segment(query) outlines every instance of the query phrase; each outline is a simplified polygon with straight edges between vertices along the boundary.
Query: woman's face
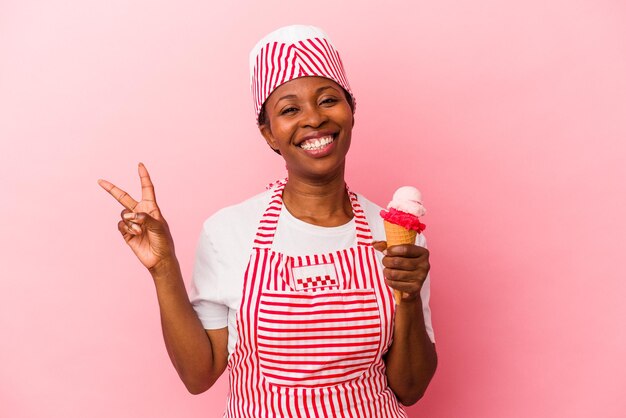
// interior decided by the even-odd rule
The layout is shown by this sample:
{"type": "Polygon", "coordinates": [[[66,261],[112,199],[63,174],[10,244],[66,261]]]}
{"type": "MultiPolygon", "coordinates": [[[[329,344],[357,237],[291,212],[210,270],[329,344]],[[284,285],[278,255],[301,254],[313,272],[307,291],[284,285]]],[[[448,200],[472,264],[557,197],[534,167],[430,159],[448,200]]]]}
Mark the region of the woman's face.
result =
{"type": "Polygon", "coordinates": [[[353,118],[352,110],[341,87],[332,80],[321,77],[302,77],[290,81],[277,88],[264,103],[268,122],[259,127],[268,144],[274,149],[279,151],[285,160],[290,177],[295,176],[320,180],[341,173],[345,165],[345,158],[350,146],[353,118]]]}

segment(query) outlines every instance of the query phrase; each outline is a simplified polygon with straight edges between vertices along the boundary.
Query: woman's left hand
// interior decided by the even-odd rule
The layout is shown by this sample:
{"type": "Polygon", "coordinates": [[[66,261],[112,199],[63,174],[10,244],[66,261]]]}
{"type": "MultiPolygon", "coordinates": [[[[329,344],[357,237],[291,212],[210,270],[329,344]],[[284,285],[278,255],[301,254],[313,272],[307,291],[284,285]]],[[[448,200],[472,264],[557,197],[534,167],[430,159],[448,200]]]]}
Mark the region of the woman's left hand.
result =
{"type": "Polygon", "coordinates": [[[387,241],[376,241],[373,245],[376,250],[383,252],[384,256],[382,262],[384,267],[383,272],[387,285],[394,289],[402,292],[402,301],[412,301],[418,299],[423,284],[426,278],[430,268],[429,257],[429,252],[426,248],[410,244],[396,245],[387,248],[387,241]]]}

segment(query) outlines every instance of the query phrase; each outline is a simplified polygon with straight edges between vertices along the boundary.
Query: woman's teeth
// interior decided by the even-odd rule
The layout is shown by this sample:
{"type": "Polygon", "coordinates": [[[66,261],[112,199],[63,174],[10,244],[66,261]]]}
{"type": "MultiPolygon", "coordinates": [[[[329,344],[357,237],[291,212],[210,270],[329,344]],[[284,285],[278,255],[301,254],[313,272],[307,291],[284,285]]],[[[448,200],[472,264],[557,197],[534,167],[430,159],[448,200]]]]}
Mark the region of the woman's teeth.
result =
{"type": "Polygon", "coordinates": [[[333,142],[334,140],[332,136],[328,136],[326,137],[318,138],[304,141],[300,146],[302,148],[306,150],[317,150],[322,148],[333,142]]]}

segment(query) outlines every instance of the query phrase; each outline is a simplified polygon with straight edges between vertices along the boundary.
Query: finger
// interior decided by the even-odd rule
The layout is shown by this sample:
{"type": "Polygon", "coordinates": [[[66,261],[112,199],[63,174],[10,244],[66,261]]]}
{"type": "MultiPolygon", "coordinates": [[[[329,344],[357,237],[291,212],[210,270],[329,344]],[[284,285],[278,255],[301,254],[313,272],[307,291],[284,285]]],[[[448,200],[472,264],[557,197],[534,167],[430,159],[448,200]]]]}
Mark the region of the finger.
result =
{"type": "Polygon", "coordinates": [[[387,268],[383,269],[383,276],[387,279],[392,281],[410,283],[419,283],[423,282],[426,278],[429,271],[420,266],[417,270],[411,271],[406,271],[394,269],[387,268]]]}
{"type": "Polygon", "coordinates": [[[136,223],[128,221],[121,221],[124,223],[125,227],[125,231],[133,235],[140,235],[143,231],[141,226],[136,223]]]}
{"type": "Polygon", "coordinates": [[[386,280],[386,284],[393,289],[410,295],[414,295],[419,293],[421,289],[421,283],[414,283],[402,282],[398,281],[386,280]]]}
{"type": "Polygon", "coordinates": [[[129,224],[135,224],[140,226],[153,219],[149,214],[142,212],[134,213],[136,212],[122,212],[122,218],[129,224]]]}
{"type": "Polygon", "coordinates": [[[146,231],[159,229],[161,224],[155,218],[144,212],[129,212],[122,215],[125,223],[138,235],[146,231]]]}
{"type": "Polygon", "coordinates": [[[138,170],[140,178],[142,190],[142,201],[151,201],[156,203],[156,199],[155,194],[154,187],[149,174],[146,168],[143,163],[139,163],[138,170]]]}
{"type": "Polygon", "coordinates": [[[387,255],[391,256],[410,257],[414,258],[424,256],[428,256],[428,251],[426,248],[415,245],[409,244],[403,244],[399,245],[395,245],[388,247],[387,251],[387,255]]]}
{"type": "Polygon", "coordinates": [[[126,242],[130,241],[134,236],[135,235],[132,231],[123,221],[119,221],[118,224],[118,229],[121,234],[126,242]]]}
{"type": "Polygon", "coordinates": [[[412,271],[417,270],[421,263],[427,263],[427,261],[421,258],[414,258],[393,256],[386,255],[388,256],[383,257],[382,262],[383,266],[388,268],[408,271],[412,271]]]}
{"type": "Polygon", "coordinates": [[[137,203],[133,198],[124,191],[113,184],[103,179],[99,179],[98,184],[110,194],[127,209],[132,210],[136,207],[137,203]]]}
{"type": "Polygon", "coordinates": [[[382,252],[386,251],[387,245],[386,241],[374,241],[372,244],[375,250],[382,252]]]}
{"type": "Polygon", "coordinates": [[[133,227],[133,222],[130,221],[135,218],[134,217],[134,212],[131,211],[127,209],[123,209],[121,213],[122,221],[127,227],[130,232],[133,233],[139,233],[141,228],[138,229],[133,227]]]}

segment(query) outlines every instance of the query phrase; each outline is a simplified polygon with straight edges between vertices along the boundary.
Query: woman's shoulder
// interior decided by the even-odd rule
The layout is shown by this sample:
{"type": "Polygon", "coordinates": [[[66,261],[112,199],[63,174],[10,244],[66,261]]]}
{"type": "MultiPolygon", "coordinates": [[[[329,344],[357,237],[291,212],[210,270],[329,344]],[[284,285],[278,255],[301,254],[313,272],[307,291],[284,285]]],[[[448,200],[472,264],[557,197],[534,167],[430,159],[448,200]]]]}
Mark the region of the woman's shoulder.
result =
{"type": "Polygon", "coordinates": [[[271,196],[271,191],[267,190],[239,203],[225,207],[219,210],[205,220],[203,226],[203,233],[211,236],[212,240],[221,239],[244,239],[255,234],[256,228],[267,205],[271,196]]]}
{"type": "Polygon", "coordinates": [[[236,204],[230,205],[220,209],[208,218],[207,221],[216,220],[223,221],[221,220],[236,219],[242,217],[246,217],[252,214],[257,214],[262,215],[264,209],[269,201],[271,190],[266,190],[236,204]]]}
{"type": "Polygon", "coordinates": [[[361,206],[366,213],[369,212],[375,211],[380,212],[383,208],[370,200],[362,194],[355,192],[358,201],[361,206]]]}
{"type": "Polygon", "coordinates": [[[383,208],[370,200],[363,195],[357,192],[355,192],[358,201],[364,213],[370,227],[374,240],[385,240],[385,235],[383,223],[382,219],[380,216],[380,212],[383,208]]]}

